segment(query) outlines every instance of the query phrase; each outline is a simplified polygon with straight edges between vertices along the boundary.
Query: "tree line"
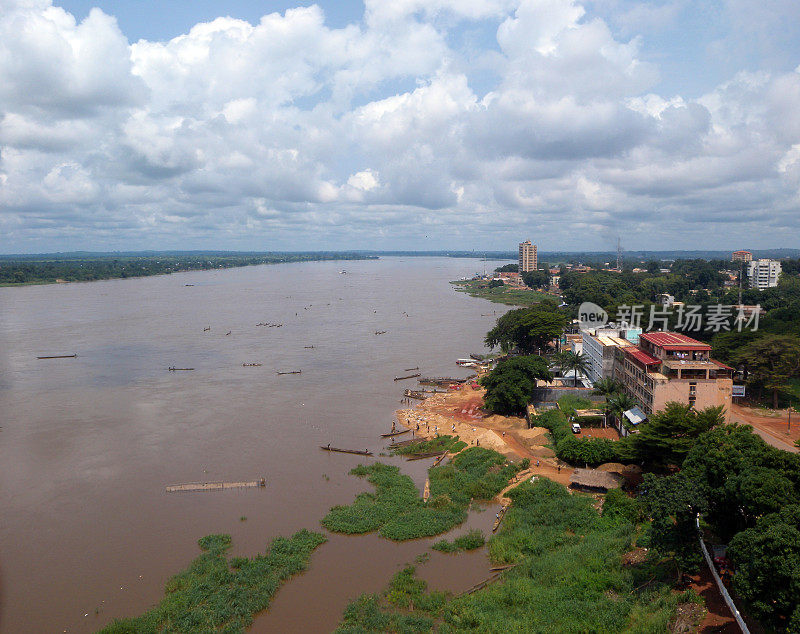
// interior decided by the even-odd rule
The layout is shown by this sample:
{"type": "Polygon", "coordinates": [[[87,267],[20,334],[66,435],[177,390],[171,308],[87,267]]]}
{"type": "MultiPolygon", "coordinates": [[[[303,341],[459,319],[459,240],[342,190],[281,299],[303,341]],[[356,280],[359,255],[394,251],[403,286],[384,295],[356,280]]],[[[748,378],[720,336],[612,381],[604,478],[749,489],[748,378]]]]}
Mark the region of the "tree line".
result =
{"type": "Polygon", "coordinates": [[[132,255],[128,256],[44,257],[29,256],[12,258],[0,257],[0,284],[5,285],[91,281],[106,279],[149,276],[183,271],[228,268],[264,264],[327,260],[359,260],[375,258],[364,254],[327,252],[323,253],[208,254],[198,253],[180,255],[172,254],[132,255]]]}

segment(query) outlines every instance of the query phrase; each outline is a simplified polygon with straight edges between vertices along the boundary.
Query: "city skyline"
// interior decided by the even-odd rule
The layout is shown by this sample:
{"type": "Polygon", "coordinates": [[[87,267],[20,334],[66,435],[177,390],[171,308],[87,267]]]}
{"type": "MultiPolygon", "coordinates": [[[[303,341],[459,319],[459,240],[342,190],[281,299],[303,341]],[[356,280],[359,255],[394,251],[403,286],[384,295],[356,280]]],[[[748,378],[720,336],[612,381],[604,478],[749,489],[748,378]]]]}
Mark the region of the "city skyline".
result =
{"type": "Polygon", "coordinates": [[[708,249],[711,235],[716,249],[800,248],[800,7],[789,1],[730,0],[699,9],[684,0],[645,2],[598,0],[506,0],[307,3],[236,1],[221,10],[212,2],[177,2],[150,8],[124,1],[0,0],[0,253],[166,249],[289,250],[509,250],[525,235],[535,235],[539,251],[614,251],[618,235],[625,249],[708,249]]]}

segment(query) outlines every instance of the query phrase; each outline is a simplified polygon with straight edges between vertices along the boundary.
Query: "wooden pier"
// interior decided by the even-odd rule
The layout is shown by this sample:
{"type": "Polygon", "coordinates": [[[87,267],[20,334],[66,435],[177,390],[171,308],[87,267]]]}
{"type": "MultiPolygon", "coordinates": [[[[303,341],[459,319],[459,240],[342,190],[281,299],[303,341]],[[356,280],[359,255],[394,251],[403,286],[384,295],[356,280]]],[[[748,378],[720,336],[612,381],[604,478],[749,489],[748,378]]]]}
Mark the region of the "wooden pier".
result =
{"type": "Polygon", "coordinates": [[[419,383],[423,385],[444,386],[451,384],[463,384],[475,378],[475,374],[466,378],[438,377],[424,377],[419,379],[419,383]]]}
{"type": "Polygon", "coordinates": [[[260,480],[243,482],[223,482],[219,481],[215,482],[191,483],[172,485],[166,486],[166,492],[202,491],[225,490],[239,488],[245,488],[266,487],[266,478],[261,478],[260,480]]]}
{"type": "Polygon", "coordinates": [[[77,354],[72,354],[68,355],[55,355],[37,356],[37,359],[58,359],[73,358],[77,358],[77,354]]]}
{"type": "Polygon", "coordinates": [[[352,454],[368,456],[372,456],[374,454],[367,450],[356,450],[340,448],[332,447],[329,445],[327,446],[320,446],[320,449],[332,452],[335,452],[352,454]]]}
{"type": "Polygon", "coordinates": [[[396,377],[395,376],[394,381],[398,381],[403,380],[414,378],[421,376],[421,374],[417,373],[415,374],[408,375],[404,376],[396,377]]]}

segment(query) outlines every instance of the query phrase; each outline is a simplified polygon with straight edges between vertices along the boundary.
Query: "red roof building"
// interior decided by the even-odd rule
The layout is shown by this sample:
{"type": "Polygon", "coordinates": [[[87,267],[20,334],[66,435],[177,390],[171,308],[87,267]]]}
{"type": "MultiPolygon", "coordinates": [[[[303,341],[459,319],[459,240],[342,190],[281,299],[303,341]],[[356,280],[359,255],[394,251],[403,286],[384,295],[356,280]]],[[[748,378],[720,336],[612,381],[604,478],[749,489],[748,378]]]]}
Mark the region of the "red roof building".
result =
{"type": "Polygon", "coordinates": [[[627,393],[641,403],[643,409],[648,415],[663,409],[668,402],[675,401],[690,404],[699,409],[711,406],[723,405],[728,419],[731,401],[733,368],[710,358],[711,346],[680,333],[664,332],[648,332],[640,335],[640,344],[618,349],[615,354],[614,377],[623,384],[627,393]]]}

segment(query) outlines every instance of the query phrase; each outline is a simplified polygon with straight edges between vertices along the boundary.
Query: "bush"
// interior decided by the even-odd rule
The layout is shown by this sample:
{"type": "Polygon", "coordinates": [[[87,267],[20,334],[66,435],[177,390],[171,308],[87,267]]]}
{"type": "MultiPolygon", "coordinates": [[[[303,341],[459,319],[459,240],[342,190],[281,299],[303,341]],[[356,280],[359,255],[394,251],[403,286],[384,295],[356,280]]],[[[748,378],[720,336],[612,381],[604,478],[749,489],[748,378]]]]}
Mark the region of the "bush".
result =
{"type": "Polygon", "coordinates": [[[228,561],[225,554],[231,545],[230,535],[209,535],[198,541],[204,552],[190,564],[189,568],[170,579],[166,585],[166,595],[160,604],[140,617],[116,620],[101,631],[106,634],[155,634],[163,632],[214,632],[243,633],[252,622],[255,614],[267,608],[275,592],[289,577],[305,569],[312,551],[327,540],[322,534],[301,530],[289,538],[275,538],[265,554],[249,558],[238,557],[228,561]]]}
{"type": "Polygon", "coordinates": [[[473,550],[479,548],[485,544],[485,538],[480,530],[472,530],[466,534],[458,537],[452,542],[445,540],[438,541],[432,545],[432,549],[448,553],[473,550]]]}
{"type": "Polygon", "coordinates": [[[626,449],[627,445],[624,441],[616,441],[600,438],[576,438],[573,434],[564,412],[554,409],[533,418],[532,423],[536,426],[544,427],[550,431],[557,457],[567,463],[577,465],[587,464],[593,466],[609,462],[621,461],[627,457],[626,449]]]}
{"type": "Polygon", "coordinates": [[[467,443],[459,439],[460,436],[442,435],[437,438],[435,438],[421,442],[403,446],[392,449],[392,454],[397,455],[414,455],[426,453],[442,453],[446,451],[452,453],[456,453],[467,447],[467,443]]]}

